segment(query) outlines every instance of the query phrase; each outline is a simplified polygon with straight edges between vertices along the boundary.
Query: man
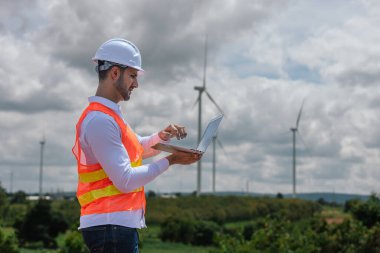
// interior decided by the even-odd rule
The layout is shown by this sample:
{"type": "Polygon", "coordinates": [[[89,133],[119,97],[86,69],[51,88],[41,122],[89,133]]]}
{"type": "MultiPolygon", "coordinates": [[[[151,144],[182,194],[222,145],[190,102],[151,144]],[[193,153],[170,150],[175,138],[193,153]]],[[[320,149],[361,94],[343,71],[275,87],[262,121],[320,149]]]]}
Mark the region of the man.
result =
{"type": "Polygon", "coordinates": [[[73,152],[78,162],[78,180],[77,197],[81,207],[80,227],[84,240],[91,252],[138,252],[138,234],[136,229],[145,227],[145,200],[144,185],[150,182],[167,170],[170,165],[177,164],[187,165],[199,160],[201,155],[178,152],[150,164],[142,165],[142,159],[156,155],[160,152],[151,148],[156,143],[169,141],[173,136],[180,140],[187,136],[185,127],[176,124],[172,124],[157,133],[147,137],[140,137],[133,132],[123,119],[118,102],[129,100],[134,89],[138,87],[138,74],[142,72],[140,52],[136,46],[127,40],[116,38],[108,41],[101,45],[92,59],[97,63],[96,69],[99,76],[99,84],[95,96],[89,98],[89,105],[82,114],[76,126],[76,141],[73,148],[73,152]]]}

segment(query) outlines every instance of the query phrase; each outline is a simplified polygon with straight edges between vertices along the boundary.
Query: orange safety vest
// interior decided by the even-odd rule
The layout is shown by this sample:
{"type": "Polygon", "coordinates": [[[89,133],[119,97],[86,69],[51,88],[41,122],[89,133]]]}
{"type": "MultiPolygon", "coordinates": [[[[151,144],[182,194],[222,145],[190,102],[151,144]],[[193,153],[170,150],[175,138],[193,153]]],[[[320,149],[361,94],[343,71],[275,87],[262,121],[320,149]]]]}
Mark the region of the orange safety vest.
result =
{"type": "Polygon", "coordinates": [[[94,111],[100,111],[112,117],[116,122],[121,130],[121,136],[122,142],[130,158],[132,167],[140,166],[142,163],[142,158],[143,148],[139,142],[135,134],[124,122],[116,112],[100,103],[95,102],[91,102],[82,114],[76,126],[76,140],[72,151],[77,160],[78,181],[77,192],[77,198],[81,206],[81,215],[108,213],[122,211],[126,211],[142,209],[145,211],[146,200],[143,186],[128,193],[123,193],[116,188],[99,163],[90,165],[86,163],[85,155],[81,148],[79,139],[81,126],[82,122],[89,112],[94,111]]]}

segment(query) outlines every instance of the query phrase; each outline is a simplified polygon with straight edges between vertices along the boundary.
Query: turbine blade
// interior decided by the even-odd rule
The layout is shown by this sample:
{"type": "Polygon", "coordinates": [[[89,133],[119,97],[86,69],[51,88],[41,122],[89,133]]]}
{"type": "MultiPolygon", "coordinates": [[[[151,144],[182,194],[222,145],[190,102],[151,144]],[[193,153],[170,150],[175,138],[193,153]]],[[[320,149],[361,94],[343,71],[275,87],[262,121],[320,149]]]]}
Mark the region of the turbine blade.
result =
{"type": "Polygon", "coordinates": [[[311,157],[311,153],[310,150],[306,144],[302,136],[298,131],[297,133],[299,137],[300,137],[301,141],[303,144],[306,150],[309,154],[311,157]]]}
{"type": "Polygon", "coordinates": [[[194,108],[199,102],[200,96],[198,96],[198,97],[194,103],[192,107],[193,110],[194,108]]]}
{"type": "Polygon", "coordinates": [[[208,54],[207,56],[208,46],[208,37],[206,33],[205,41],[205,45],[204,58],[203,79],[203,88],[207,87],[206,86],[206,80],[207,64],[207,58],[208,54]]]}
{"type": "Polygon", "coordinates": [[[215,101],[212,97],[207,91],[208,90],[205,90],[206,94],[213,104],[216,106],[220,113],[222,113],[224,116],[224,112],[223,111],[215,101]]]}
{"type": "Polygon", "coordinates": [[[303,100],[299,113],[297,119],[296,124],[296,128],[298,131],[298,128],[302,112],[302,111],[304,104],[305,100],[303,100]]]}

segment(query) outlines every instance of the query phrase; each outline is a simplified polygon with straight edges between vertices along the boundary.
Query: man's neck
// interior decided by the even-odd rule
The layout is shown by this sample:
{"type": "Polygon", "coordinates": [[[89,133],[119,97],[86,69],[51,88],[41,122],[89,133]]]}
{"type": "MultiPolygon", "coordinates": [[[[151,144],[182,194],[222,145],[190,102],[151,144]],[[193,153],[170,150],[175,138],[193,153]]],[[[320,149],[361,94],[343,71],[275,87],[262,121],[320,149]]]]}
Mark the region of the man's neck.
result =
{"type": "Polygon", "coordinates": [[[95,94],[97,96],[105,98],[112,101],[117,104],[118,102],[119,104],[120,100],[117,95],[118,94],[113,93],[111,89],[109,89],[110,85],[110,84],[107,85],[103,83],[99,83],[97,90],[95,94]]]}

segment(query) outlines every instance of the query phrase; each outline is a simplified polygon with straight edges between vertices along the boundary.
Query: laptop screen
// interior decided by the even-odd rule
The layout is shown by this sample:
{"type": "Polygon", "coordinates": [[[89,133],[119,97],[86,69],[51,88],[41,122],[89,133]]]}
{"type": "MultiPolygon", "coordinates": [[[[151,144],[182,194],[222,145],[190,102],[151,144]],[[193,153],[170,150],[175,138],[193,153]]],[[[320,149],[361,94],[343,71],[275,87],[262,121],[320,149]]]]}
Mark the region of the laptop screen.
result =
{"type": "Polygon", "coordinates": [[[197,148],[198,152],[199,151],[205,152],[207,148],[212,140],[212,139],[216,134],[220,123],[223,117],[223,115],[221,114],[210,121],[204,132],[200,142],[197,148]]]}

